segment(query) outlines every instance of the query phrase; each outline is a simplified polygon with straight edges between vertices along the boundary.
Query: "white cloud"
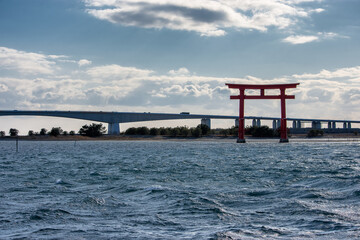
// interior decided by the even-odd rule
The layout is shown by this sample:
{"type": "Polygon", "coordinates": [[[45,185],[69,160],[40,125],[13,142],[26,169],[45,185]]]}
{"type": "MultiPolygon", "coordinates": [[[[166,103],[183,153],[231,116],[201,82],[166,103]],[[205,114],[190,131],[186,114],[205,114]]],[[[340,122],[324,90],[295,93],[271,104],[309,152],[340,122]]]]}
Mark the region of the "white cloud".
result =
{"type": "Polygon", "coordinates": [[[0,68],[17,71],[23,74],[51,74],[54,72],[54,68],[55,62],[48,59],[54,59],[54,55],[49,56],[41,54],[28,52],[20,51],[13,49],[4,47],[0,47],[0,68]]]}
{"type": "Polygon", "coordinates": [[[285,42],[292,44],[303,44],[312,42],[317,41],[328,40],[338,38],[350,38],[346,36],[342,36],[336,33],[330,32],[319,32],[315,35],[292,35],[282,40],[285,42]]]}
{"type": "Polygon", "coordinates": [[[184,97],[191,96],[198,97],[203,96],[207,96],[207,97],[211,96],[212,91],[211,87],[207,84],[200,85],[194,84],[188,84],[184,85],[173,85],[165,88],[161,88],[159,92],[160,92],[160,94],[164,96],[169,95],[180,95],[184,97]]]}
{"type": "Polygon", "coordinates": [[[293,44],[302,44],[311,42],[316,41],[320,38],[317,36],[313,36],[297,35],[292,35],[282,40],[285,42],[293,44]]]}
{"type": "Polygon", "coordinates": [[[298,4],[302,3],[317,2],[321,2],[324,0],[286,0],[290,3],[293,3],[298,4]]]}
{"type": "Polygon", "coordinates": [[[113,79],[117,78],[119,80],[133,78],[141,78],[149,76],[154,71],[144,69],[140,69],[133,67],[126,67],[114,64],[110,65],[107,65],[96,67],[91,68],[87,70],[87,74],[95,78],[104,78],[102,79],[109,78],[113,79]]]}
{"type": "Polygon", "coordinates": [[[92,64],[92,61],[86,59],[82,59],[78,61],[78,64],[80,67],[92,64]]]}
{"type": "Polygon", "coordinates": [[[220,36],[225,35],[228,28],[241,29],[253,29],[261,31],[265,31],[270,27],[274,27],[283,29],[295,24],[299,18],[303,18],[307,17],[312,13],[321,13],[322,9],[306,9],[299,6],[302,2],[316,2],[316,0],[300,1],[262,0],[197,0],[189,1],[167,0],[84,0],[87,7],[87,13],[99,19],[126,26],[131,26],[160,29],[165,28],[175,30],[193,31],[205,36],[220,36]]]}
{"type": "Polygon", "coordinates": [[[189,75],[189,70],[186,68],[180,68],[177,70],[170,70],[169,73],[170,75],[174,76],[178,75],[176,76],[184,76],[189,75]]]}
{"type": "Polygon", "coordinates": [[[7,92],[8,91],[8,87],[6,85],[2,84],[0,84],[0,92],[7,92]]]}
{"type": "Polygon", "coordinates": [[[48,58],[53,59],[59,59],[68,58],[68,56],[64,55],[47,55],[48,58]]]}
{"type": "Polygon", "coordinates": [[[312,74],[306,73],[298,75],[298,74],[293,75],[294,78],[299,79],[326,79],[343,78],[347,78],[348,80],[352,78],[360,78],[360,66],[356,66],[356,67],[345,68],[341,68],[333,71],[326,70],[324,69],[322,70],[318,73],[312,74]]]}
{"type": "Polygon", "coordinates": [[[69,63],[78,64],[81,68],[81,66],[90,65],[92,62],[88,60],[84,59],[77,61],[70,59],[70,57],[65,55],[49,55],[37,53],[29,52],[22,51],[5,47],[0,47],[0,69],[4,69],[22,74],[38,75],[39,74],[48,74],[52,75],[57,72],[61,69],[59,63],[69,63]]]}
{"type": "Polygon", "coordinates": [[[326,10],[322,8],[319,8],[311,10],[311,12],[320,13],[325,11],[326,10]]]}
{"type": "Polygon", "coordinates": [[[331,39],[340,38],[349,39],[349,37],[348,36],[340,35],[336,33],[332,32],[319,32],[318,35],[320,37],[323,39],[331,39]]]}

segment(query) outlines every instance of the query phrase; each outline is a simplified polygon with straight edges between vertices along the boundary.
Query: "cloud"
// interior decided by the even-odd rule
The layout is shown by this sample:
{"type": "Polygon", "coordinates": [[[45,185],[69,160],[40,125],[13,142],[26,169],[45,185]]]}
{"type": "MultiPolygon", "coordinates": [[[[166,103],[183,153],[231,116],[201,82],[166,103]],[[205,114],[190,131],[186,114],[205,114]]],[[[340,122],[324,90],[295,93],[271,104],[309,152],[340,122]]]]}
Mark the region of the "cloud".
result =
{"type": "Polygon", "coordinates": [[[95,67],[91,68],[87,70],[87,74],[95,78],[108,78],[115,79],[115,78],[119,80],[133,78],[140,78],[149,76],[154,71],[144,69],[140,69],[133,67],[126,67],[114,64],[110,65],[107,65],[95,67]]]}
{"type": "Polygon", "coordinates": [[[192,84],[188,84],[183,86],[181,85],[173,85],[166,88],[161,88],[159,92],[163,95],[180,95],[184,97],[191,96],[199,97],[202,96],[211,96],[211,90],[207,84],[202,85],[192,84]]]}
{"type": "Polygon", "coordinates": [[[342,96],[342,100],[343,98],[345,102],[350,103],[356,102],[359,103],[360,101],[360,90],[359,88],[357,89],[351,89],[343,92],[341,98],[342,96]]]}
{"type": "Polygon", "coordinates": [[[316,41],[320,38],[317,36],[313,36],[297,35],[293,35],[288,37],[284,39],[283,38],[283,42],[285,42],[293,44],[302,44],[311,42],[316,41]]]}
{"type": "Polygon", "coordinates": [[[349,37],[348,36],[340,35],[336,33],[330,32],[318,32],[318,36],[322,37],[321,38],[326,40],[327,39],[331,39],[340,38],[349,39],[349,37]]]}
{"type": "Polygon", "coordinates": [[[331,102],[333,97],[335,94],[333,91],[325,90],[316,87],[311,89],[306,92],[306,102],[331,102]]]}
{"type": "Polygon", "coordinates": [[[190,72],[189,71],[187,68],[180,68],[177,70],[170,70],[169,73],[170,75],[175,76],[184,76],[189,75],[190,72]]]}
{"type": "Polygon", "coordinates": [[[54,59],[59,59],[68,58],[68,56],[64,55],[47,55],[47,58],[54,59]]]}
{"type": "Polygon", "coordinates": [[[252,29],[261,31],[265,31],[271,27],[283,29],[295,24],[299,18],[308,18],[310,14],[323,12],[319,9],[305,9],[298,5],[304,2],[317,2],[316,0],[302,1],[260,0],[244,0],[240,1],[228,0],[197,0],[189,1],[167,0],[84,0],[87,7],[87,13],[99,19],[126,26],[133,26],[145,28],[180,30],[193,31],[198,33],[203,36],[222,36],[226,34],[226,30],[231,28],[239,30],[244,29],[252,29]]]}
{"type": "Polygon", "coordinates": [[[7,92],[8,91],[8,87],[6,85],[2,84],[0,84],[0,92],[7,92]]]}
{"type": "Polygon", "coordinates": [[[49,55],[18,50],[5,47],[0,47],[0,69],[2,69],[18,73],[24,75],[45,75],[53,75],[61,70],[60,63],[68,63],[77,64],[81,67],[82,66],[90,65],[92,62],[88,60],[83,59],[76,61],[65,55],[49,55]]]}
{"type": "Polygon", "coordinates": [[[325,11],[326,10],[322,8],[319,8],[311,10],[311,12],[320,13],[325,11]]]}
{"type": "Polygon", "coordinates": [[[302,3],[317,2],[321,2],[324,0],[288,0],[289,3],[298,4],[302,3]]]}
{"type": "Polygon", "coordinates": [[[319,32],[315,35],[292,35],[282,40],[284,42],[297,45],[298,44],[303,44],[312,42],[316,41],[327,40],[338,38],[349,38],[346,36],[342,36],[336,33],[330,32],[319,32]]]}
{"type": "Polygon", "coordinates": [[[326,79],[343,78],[347,78],[348,80],[354,78],[360,78],[360,66],[356,66],[354,67],[346,68],[342,68],[332,71],[331,71],[324,69],[322,70],[318,73],[312,74],[306,73],[298,75],[298,74],[293,75],[294,78],[299,79],[326,79]]]}
{"type": "Polygon", "coordinates": [[[13,49],[4,47],[0,47],[0,68],[17,71],[23,74],[51,74],[54,72],[54,68],[55,62],[50,60],[55,58],[55,55],[51,55],[49,56],[42,54],[28,52],[20,51],[13,49]]]}
{"type": "Polygon", "coordinates": [[[78,61],[78,64],[80,67],[92,64],[92,61],[86,60],[87,59],[82,59],[78,61]]]}

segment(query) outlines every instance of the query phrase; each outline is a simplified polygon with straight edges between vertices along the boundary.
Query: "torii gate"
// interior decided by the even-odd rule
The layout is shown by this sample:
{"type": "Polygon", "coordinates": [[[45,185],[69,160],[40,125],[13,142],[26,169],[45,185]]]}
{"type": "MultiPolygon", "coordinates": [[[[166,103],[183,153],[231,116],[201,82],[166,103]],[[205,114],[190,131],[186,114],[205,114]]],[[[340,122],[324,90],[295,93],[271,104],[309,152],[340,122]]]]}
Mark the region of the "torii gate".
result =
{"type": "Polygon", "coordinates": [[[280,142],[288,142],[287,134],[286,117],[286,112],[285,99],[295,99],[295,95],[286,95],[284,91],[288,88],[296,88],[299,83],[285,84],[263,85],[236,84],[231,84],[225,83],[230,88],[239,89],[241,95],[231,96],[230,95],[230,99],[240,99],[239,110],[239,130],[237,143],[245,143],[245,139],[244,137],[245,133],[244,124],[244,99],[281,99],[281,117],[280,138],[280,142]],[[265,95],[265,89],[280,89],[280,95],[265,95]],[[260,90],[260,95],[245,95],[245,89],[256,89],[260,90]]]}

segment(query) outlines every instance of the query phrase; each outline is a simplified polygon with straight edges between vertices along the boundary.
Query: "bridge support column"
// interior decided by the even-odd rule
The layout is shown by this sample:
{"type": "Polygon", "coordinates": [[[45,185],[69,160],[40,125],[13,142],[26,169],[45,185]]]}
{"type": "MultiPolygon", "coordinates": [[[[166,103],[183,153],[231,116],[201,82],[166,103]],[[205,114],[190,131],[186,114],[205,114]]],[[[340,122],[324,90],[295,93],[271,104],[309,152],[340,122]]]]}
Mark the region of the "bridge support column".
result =
{"type": "Polygon", "coordinates": [[[332,128],[335,129],[336,129],[336,122],[332,122],[332,128]]]}
{"type": "Polygon", "coordinates": [[[273,120],[273,125],[272,123],[273,130],[276,130],[277,128],[277,120],[273,120]]]}
{"type": "Polygon", "coordinates": [[[302,128],[302,124],[300,120],[298,120],[297,123],[297,128],[301,129],[302,128]]]}
{"type": "Polygon", "coordinates": [[[328,122],[328,129],[331,129],[332,127],[332,122],[328,122]]]}
{"type": "Polygon", "coordinates": [[[202,120],[201,118],[201,124],[206,125],[211,129],[211,119],[207,118],[203,118],[202,120]]]}
{"type": "Polygon", "coordinates": [[[273,129],[274,130],[279,129],[281,126],[281,120],[273,120],[273,125],[272,123],[273,129]]]}
{"type": "Polygon", "coordinates": [[[293,129],[296,129],[297,127],[297,121],[295,119],[293,122],[293,129]]]}
{"type": "Polygon", "coordinates": [[[351,122],[343,122],[343,128],[346,129],[351,129],[351,122]]]}
{"type": "Polygon", "coordinates": [[[261,120],[259,119],[257,119],[256,125],[257,127],[261,127],[261,120]]]}
{"type": "Polygon", "coordinates": [[[253,127],[261,127],[261,119],[253,119],[252,124],[253,127]]]}
{"type": "Polygon", "coordinates": [[[239,127],[239,119],[235,119],[235,127],[239,127]]]}
{"type": "Polygon", "coordinates": [[[321,129],[321,122],[319,121],[312,121],[312,128],[315,129],[321,129]]]}
{"type": "Polygon", "coordinates": [[[120,133],[120,124],[118,123],[108,123],[108,135],[119,135],[120,133]]]}

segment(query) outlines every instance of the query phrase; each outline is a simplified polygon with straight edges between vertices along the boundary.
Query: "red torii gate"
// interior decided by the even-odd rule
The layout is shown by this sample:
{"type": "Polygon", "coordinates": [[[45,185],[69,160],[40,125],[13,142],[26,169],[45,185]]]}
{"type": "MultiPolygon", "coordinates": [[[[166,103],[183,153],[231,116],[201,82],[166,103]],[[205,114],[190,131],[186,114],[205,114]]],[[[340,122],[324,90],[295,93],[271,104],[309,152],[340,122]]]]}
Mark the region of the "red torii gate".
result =
{"type": "Polygon", "coordinates": [[[239,131],[237,143],[245,143],[245,139],[244,137],[245,133],[244,126],[244,99],[281,99],[281,117],[280,138],[280,142],[288,142],[287,134],[286,117],[286,112],[285,99],[295,99],[295,95],[286,95],[284,91],[288,88],[296,88],[299,83],[285,84],[263,85],[236,84],[231,84],[225,83],[230,88],[235,89],[239,89],[241,95],[231,96],[230,95],[230,99],[240,99],[239,110],[239,131]],[[265,95],[265,89],[280,89],[280,95],[265,95]],[[247,89],[260,90],[260,95],[245,95],[245,90],[247,89]]]}

